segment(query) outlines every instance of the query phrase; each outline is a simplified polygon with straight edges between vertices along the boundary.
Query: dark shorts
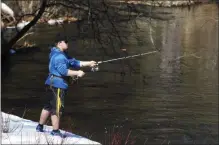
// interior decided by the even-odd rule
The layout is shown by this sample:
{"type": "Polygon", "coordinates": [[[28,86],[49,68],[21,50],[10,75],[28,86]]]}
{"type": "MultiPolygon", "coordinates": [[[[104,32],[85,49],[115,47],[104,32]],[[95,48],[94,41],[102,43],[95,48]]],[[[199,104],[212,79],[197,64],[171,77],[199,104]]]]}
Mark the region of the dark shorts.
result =
{"type": "Polygon", "coordinates": [[[60,116],[64,111],[64,98],[66,94],[66,90],[60,88],[56,88],[51,86],[46,86],[46,96],[43,97],[46,97],[46,101],[44,105],[44,109],[50,112],[52,114],[50,115],[55,115],[60,116]]]}

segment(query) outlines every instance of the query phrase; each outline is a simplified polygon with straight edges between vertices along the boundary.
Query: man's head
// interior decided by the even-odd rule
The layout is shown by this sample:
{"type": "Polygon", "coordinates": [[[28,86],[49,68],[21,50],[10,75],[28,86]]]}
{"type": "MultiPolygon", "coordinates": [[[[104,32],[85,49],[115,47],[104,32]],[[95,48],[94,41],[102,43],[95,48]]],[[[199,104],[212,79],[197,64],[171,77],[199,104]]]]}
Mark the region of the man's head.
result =
{"type": "Polygon", "coordinates": [[[64,51],[68,49],[68,43],[67,39],[64,35],[58,34],[57,35],[55,41],[56,48],[57,47],[62,51],[64,51]]]}

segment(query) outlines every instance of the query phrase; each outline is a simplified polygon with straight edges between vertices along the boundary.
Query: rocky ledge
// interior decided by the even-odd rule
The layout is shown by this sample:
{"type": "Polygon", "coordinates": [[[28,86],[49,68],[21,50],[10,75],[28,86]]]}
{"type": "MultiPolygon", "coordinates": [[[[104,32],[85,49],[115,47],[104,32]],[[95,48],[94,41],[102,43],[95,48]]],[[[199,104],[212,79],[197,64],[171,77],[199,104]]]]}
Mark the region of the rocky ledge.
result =
{"type": "Polygon", "coordinates": [[[155,0],[146,1],[136,0],[129,0],[127,1],[121,1],[119,2],[124,2],[132,4],[141,4],[150,6],[163,7],[173,7],[188,6],[200,3],[206,3],[210,1],[208,0],[179,0],[169,1],[161,0],[163,1],[155,0]]]}

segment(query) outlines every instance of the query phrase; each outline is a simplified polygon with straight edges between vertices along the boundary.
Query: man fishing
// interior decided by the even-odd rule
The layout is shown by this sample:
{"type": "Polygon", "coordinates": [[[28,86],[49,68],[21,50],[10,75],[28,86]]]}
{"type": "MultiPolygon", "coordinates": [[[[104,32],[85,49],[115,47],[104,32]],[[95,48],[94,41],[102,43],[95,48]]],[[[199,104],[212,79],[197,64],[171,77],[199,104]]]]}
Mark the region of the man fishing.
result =
{"type": "Polygon", "coordinates": [[[66,38],[60,34],[58,34],[55,41],[55,45],[51,50],[49,57],[50,58],[49,65],[49,74],[45,82],[45,83],[47,87],[47,91],[46,92],[48,93],[46,97],[47,101],[46,101],[41,113],[39,123],[36,128],[37,131],[42,132],[43,132],[43,126],[46,122],[49,116],[51,115],[51,119],[53,128],[51,135],[55,135],[63,137],[65,136],[60,132],[59,128],[60,122],[60,117],[63,112],[64,106],[64,98],[66,94],[68,87],[68,83],[66,79],[66,77],[82,77],[86,74],[81,70],[71,70],[70,67],[78,69],[82,67],[90,67],[92,68],[98,64],[94,61],[83,61],[77,60],[74,58],[69,57],[66,52],[68,48],[68,42],[66,38]]]}

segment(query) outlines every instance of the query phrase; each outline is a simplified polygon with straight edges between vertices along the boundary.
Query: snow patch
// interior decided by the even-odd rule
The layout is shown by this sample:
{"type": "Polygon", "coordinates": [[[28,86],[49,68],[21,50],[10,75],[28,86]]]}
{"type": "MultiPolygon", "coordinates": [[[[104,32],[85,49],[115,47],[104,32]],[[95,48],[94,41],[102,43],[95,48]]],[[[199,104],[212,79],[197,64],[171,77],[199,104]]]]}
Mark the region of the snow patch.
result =
{"type": "Polygon", "coordinates": [[[2,137],[2,144],[83,144],[96,145],[100,145],[100,143],[91,140],[81,136],[63,130],[59,130],[66,135],[66,138],[62,138],[58,136],[53,136],[49,134],[52,130],[52,126],[44,125],[44,128],[45,132],[38,132],[36,131],[36,127],[39,123],[30,120],[24,119],[20,117],[2,112],[1,114],[2,134],[1,139],[2,137]]]}

